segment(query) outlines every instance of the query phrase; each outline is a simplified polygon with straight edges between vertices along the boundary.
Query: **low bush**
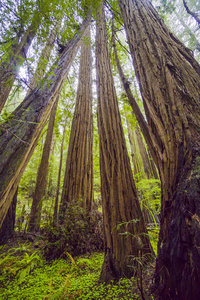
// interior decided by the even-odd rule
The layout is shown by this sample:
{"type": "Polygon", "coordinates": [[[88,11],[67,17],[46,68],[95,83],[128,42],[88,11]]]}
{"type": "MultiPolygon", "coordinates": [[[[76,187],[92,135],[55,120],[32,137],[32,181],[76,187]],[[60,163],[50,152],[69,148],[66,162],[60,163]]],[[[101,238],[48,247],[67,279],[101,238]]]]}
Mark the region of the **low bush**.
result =
{"type": "Polygon", "coordinates": [[[63,258],[67,256],[67,252],[75,256],[82,254],[94,252],[98,251],[102,251],[104,247],[103,224],[102,215],[98,210],[94,210],[90,213],[86,214],[79,201],[77,201],[69,204],[66,211],[64,220],[62,220],[62,224],[55,227],[46,228],[44,229],[47,233],[48,237],[48,242],[44,250],[44,254],[47,260],[51,260],[53,259],[62,257],[63,258]]]}
{"type": "Polygon", "coordinates": [[[72,299],[81,300],[97,300],[101,299],[106,300],[117,300],[140,299],[136,290],[137,289],[134,280],[125,279],[120,279],[118,283],[111,282],[110,284],[106,285],[99,282],[99,277],[104,256],[102,253],[94,253],[91,255],[86,255],[72,259],[61,259],[52,261],[48,264],[43,259],[41,265],[33,270],[32,272],[21,280],[16,277],[9,281],[6,280],[4,286],[0,285],[0,300],[8,299],[9,300],[27,300],[25,299],[34,300],[43,300],[47,299],[52,300],[68,300],[72,299]]]}

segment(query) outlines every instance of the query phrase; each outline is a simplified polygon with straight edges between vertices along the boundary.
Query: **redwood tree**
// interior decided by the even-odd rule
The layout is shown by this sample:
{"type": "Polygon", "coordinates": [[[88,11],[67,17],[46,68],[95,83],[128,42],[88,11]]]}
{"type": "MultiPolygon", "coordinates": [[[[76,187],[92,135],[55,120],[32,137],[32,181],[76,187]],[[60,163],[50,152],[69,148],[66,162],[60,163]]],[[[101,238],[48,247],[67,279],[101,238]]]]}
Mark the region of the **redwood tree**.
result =
{"type": "Polygon", "coordinates": [[[89,28],[82,44],[81,51],[79,78],[75,110],[72,124],[69,144],[67,157],[65,174],[62,193],[60,211],[59,215],[62,223],[61,215],[63,217],[68,203],[74,200],[83,200],[83,206],[88,213],[91,209],[93,198],[93,128],[92,105],[92,62],[89,28]]]}
{"type": "Polygon", "coordinates": [[[200,90],[200,66],[195,60],[190,50],[185,47],[167,28],[149,1],[145,0],[119,0],[120,6],[135,70],[140,86],[151,138],[156,158],[161,180],[162,193],[161,204],[161,223],[155,279],[158,299],[198,299],[199,295],[200,275],[200,205],[199,201],[200,187],[199,177],[200,159],[200,104],[199,100],[200,90]]]}
{"type": "Polygon", "coordinates": [[[29,48],[40,24],[41,19],[38,19],[37,13],[35,13],[31,24],[27,29],[19,38],[19,42],[17,43],[13,43],[7,59],[0,65],[0,112],[1,112],[8,97],[11,90],[17,74],[19,70],[20,65],[26,57],[29,48]]]}
{"type": "Polygon", "coordinates": [[[47,39],[44,47],[40,56],[37,66],[37,68],[33,76],[29,85],[29,88],[26,95],[27,95],[39,84],[41,80],[44,76],[46,70],[46,66],[50,56],[51,52],[52,49],[55,43],[57,32],[60,27],[60,22],[61,24],[62,19],[61,19],[57,21],[50,33],[47,39]]]}
{"type": "Polygon", "coordinates": [[[15,223],[16,215],[16,210],[17,200],[18,188],[15,193],[10,206],[1,228],[0,229],[0,245],[2,245],[6,243],[9,238],[13,236],[14,232],[15,223]]]}
{"type": "Polygon", "coordinates": [[[69,103],[69,99],[68,99],[66,115],[63,129],[63,133],[60,152],[60,157],[59,168],[57,181],[56,194],[54,207],[53,220],[53,226],[56,226],[57,224],[58,210],[58,206],[60,190],[61,172],[62,171],[63,153],[65,137],[65,135],[67,124],[68,117],[69,103]]]}
{"type": "Polygon", "coordinates": [[[146,235],[146,231],[143,217],[138,199],[126,146],[118,105],[112,74],[109,54],[108,49],[105,17],[102,4],[97,15],[96,42],[96,61],[97,83],[98,106],[97,110],[98,120],[100,159],[101,189],[103,211],[105,239],[105,256],[101,274],[101,281],[109,282],[112,279],[117,279],[123,276],[131,277],[134,273],[134,268],[129,266],[134,264],[134,257],[144,258],[145,255],[152,253],[150,242],[146,235]],[[126,231],[128,235],[123,235],[126,231]]]}
{"type": "Polygon", "coordinates": [[[1,126],[0,139],[0,227],[1,227],[10,205],[15,192],[25,168],[36,146],[42,130],[48,118],[52,108],[56,100],[56,96],[60,90],[67,75],[70,67],[76,54],[81,42],[81,39],[84,35],[85,31],[91,21],[89,19],[84,21],[79,31],[64,48],[61,56],[57,64],[53,69],[53,73],[46,77],[45,82],[31,92],[18,107],[9,118],[8,122],[1,126]]]}
{"type": "Polygon", "coordinates": [[[47,183],[48,172],[49,164],[49,159],[52,142],[54,125],[55,118],[56,112],[59,96],[57,96],[57,99],[53,107],[50,115],[48,127],[45,141],[41,160],[37,175],[36,183],[33,198],[29,220],[28,230],[31,231],[37,231],[40,229],[40,225],[42,208],[43,197],[45,194],[47,183]]]}

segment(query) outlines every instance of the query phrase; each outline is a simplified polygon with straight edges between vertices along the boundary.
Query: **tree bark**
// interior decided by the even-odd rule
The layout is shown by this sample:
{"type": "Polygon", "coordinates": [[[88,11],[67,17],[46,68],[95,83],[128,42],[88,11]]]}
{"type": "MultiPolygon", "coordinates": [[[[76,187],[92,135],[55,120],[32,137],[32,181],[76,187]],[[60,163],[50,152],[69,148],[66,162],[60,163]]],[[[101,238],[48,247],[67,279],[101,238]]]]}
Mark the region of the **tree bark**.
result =
{"type": "MultiPolygon", "coordinates": [[[[151,153],[155,156],[150,134],[149,133],[147,124],[145,120],[133,95],[128,82],[122,69],[118,55],[116,47],[115,39],[114,26],[114,22],[113,20],[112,29],[112,40],[114,52],[116,63],[120,77],[121,82],[123,86],[127,96],[129,100],[129,102],[133,110],[132,114],[136,117],[139,124],[142,132],[146,141],[151,149],[151,153]]],[[[140,132],[138,127],[137,125],[136,130],[137,138],[144,167],[144,171],[145,171],[147,178],[153,177],[152,176],[152,172],[154,176],[154,177],[158,179],[156,168],[153,161],[150,163],[149,155],[148,154],[146,149],[140,132]]],[[[128,120],[127,121],[127,125],[129,137],[130,144],[133,150],[133,139],[133,138],[128,120]]],[[[134,157],[132,156],[133,160],[133,164],[136,163],[134,157]]],[[[135,170],[140,169],[135,166],[135,170]]],[[[134,149],[132,153],[134,155],[135,150],[134,149]]]]}
{"type": "Polygon", "coordinates": [[[127,117],[126,116],[126,121],[128,133],[129,142],[130,144],[131,154],[134,170],[134,175],[138,174],[138,180],[140,180],[142,175],[144,172],[143,166],[141,161],[140,156],[137,150],[138,150],[138,146],[137,144],[135,131],[133,131],[127,117]]]}
{"type": "Polygon", "coordinates": [[[81,39],[84,35],[86,29],[90,22],[90,20],[85,20],[82,25],[79,32],[65,47],[59,61],[54,64],[59,65],[53,68],[54,75],[50,74],[46,79],[44,84],[32,91],[24,100],[13,113],[8,122],[1,127],[0,140],[0,226],[1,226],[8,210],[15,192],[25,168],[30,158],[33,153],[42,130],[48,118],[52,108],[56,100],[56,96],[62,87],[74,58],[81,43],[81,39]]]}
{"type": "Polygon", "coordinates": [[[37,175],[37,178],[33,198],[31,210],[29,218],[28,231],[39,231],[41,218],[42,206],[43,198],[45,194],[47,183],[48,173],[49,163],[49,159],[52,141],[53,136],[54,124],[59,97],[58,95],[55,103],[52,109],[49,121],[48,128],[45,141],[41,160],[37,175]]]}
{"type": "Polygon", "coordinates": [[[62,168],[63,154],[64,142],[65,138],[65,134],[67,123],[68,118],[69,100],[68,100],[66,116],[63,129],[63,135],[61,144],[60,157],[59,169],[57,182],[56,195],[54,208],[53,221],[53,226],[55,226],[57,225],[58,209],[59,196],[60,186],[61,174],[62,168]]]}
{"type": "Polygon", "coordinates": [[[130,104],[136,117],[141,130],[144,137],[146,141],[155,160],[156,160],[156,156],[154,152],[154,147],[151,135],[150,135],[148,126],[142,113],[134,97],[130,87],[129,84],[128,80],[126,78],[121,66],[117,51],[115,39],[114,25],[114,21],[113,20],[112,27],[112,42],[114,51],[115,59],[119,75],[120,75],[120,79],[122,83],[127,96],[129,100],[129,104],[130,104]]]}
{"type": "Polygon", "coordinates": [[[148,0],[119,0],[120,6],[135,70],[139,82],[151,137],[153,141],[161,182],[162,195],[161,200],[161,226],[159,238],[158,255],[155,278],[156,282],[156,294],[159,299],[198,299],[199,295],[200,275],[199,267],[200,257],[200,229],[199,225],[200,209],[199,199],[200,185],[198,172],[200,164],[200,105],[199,101],[200,87],[200,67],[193,57],[191,51],[184,46],[167,28],[148,0]]]}
{"type": "Polygon", "coordinates": [[[147,179],[153,178],[154,177],[153,174],[151,167],[150,161],[144,142],[142,136],[138,127],[137,125],[136,128],[136,133],[138,145],[140,153],[142,160],[143,165],[145,174],[147,179]]]}
{"type": "Polygon", "coordinates": [[[123,276],[130,277],[134,275],[134,268],[129,266],[134,264],[134,257],[140,257],[141,261],[148,252],[149,256],[152,252],[149,240],[146,235],[146,228],[138,199],[126,146],[114,85],[108,49],[105,17],[102,4],[97,15],[96,42],[96,61],[97,83],[98,106],[97,109],[99,138],[100,158],[101,190],[104,222],[105,244],[105,256],[100,279],[101,281],[108,282],[113,279],[118,279],[123,276]]]}
{"type": "Polygon", "coordinates": [[[86,36],[86,42],[88,39],[90,44],[83,42],[81,50],[79,77],[79,81],[74,115],[72,123],[70,139],[67,157],[65,174],[59,214],[60,221],[62,222],[66,209],[68,203],[74,200],[83,200],[83,206],[87,212],[91,211],[93,199],[93,127],[92,104],[92,61],[90,39],[90,33],[88,30],[86,36]]]}
{"type": "Polygon", "coordinates": [[[5,218],[1,228],[0,229],[0,245],[2,245],[6,243],[9,238],[13,236],[15,224],[16,215],[16,211],[17,197],[18,189],[17,189],[12,200],[12,202],[9,208],[7,213],[6,218],[5,218]]]}

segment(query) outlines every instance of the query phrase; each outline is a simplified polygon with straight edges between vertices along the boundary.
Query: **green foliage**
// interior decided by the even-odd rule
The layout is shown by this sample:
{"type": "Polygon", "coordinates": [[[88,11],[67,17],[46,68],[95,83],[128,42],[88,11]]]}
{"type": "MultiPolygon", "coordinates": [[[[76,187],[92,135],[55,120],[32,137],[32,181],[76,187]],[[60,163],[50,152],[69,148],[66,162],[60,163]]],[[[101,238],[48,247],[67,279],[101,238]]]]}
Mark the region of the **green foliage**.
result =
{"type": "Polygon", "coordinates": [[[160,213],[161,203],[161,193],[160,180],[154,179],[143,179],[136,183],[137,190],[142,194],[142,202],[147,202],[149,207],[155,214],[159,214],[160,213]]]}
{"type": "Polygon", "coordinates": [[[45,299],[49,299],[53,300],[58,299],[97,300],[101,299],[105,300],[130,299],[140,299],[136,292],[136,285],[133,279],[132,280],[124,279],[120,279],[118,283],[111,282],[111,283],[107,285],[98,283],[102,262],[105,255],[94,253],[90,256],[78,257],[76,259],[76,264],[72,264],[71,259],[64,260],[64,259],[55,260],[51,264],[47,264],[43,259],[41,265],[35,269],[21,281],[20,281],[15,277],[4,286],[0,286],[0,299],[17,299],[21,300],[30,299],[36,299],[40,300],[45,299]]]}
{"type": "Polygon", "coordinates": [[[87,215],[82,207],[81,201],[74,201],[69,203],[65,213],[65,218],[62,222],[62,225],[57,225],[56,227],[44,228],[44,230],[48,232],[48,243],[45,248],[45,255],[49,261],[50,260],[61,257],[65,257],[69,256],[69,254],[73,256],[94,251],[98,251],[103,250],[104,245],[103,228],[102,215],[99,211],[95,210],[88,214],[87,215]]]}
{"type": "Polygon", "coordinates": [[[36,267],[41,264],[41,259],[37,252],[33,252],[33,253],[29,255],[26,251],[27,250],[26,246],[22,245],[22,246],[15,248],[9,249],[8,253],[4,253],[0,255],[0,285],[5,286],[9,281],[15,277],[17,278],[19,282],[21,282],[25,280],[25,279],[30,273],[36,267]],[[15,255],[18,253],[18,256],[15,255]]]}

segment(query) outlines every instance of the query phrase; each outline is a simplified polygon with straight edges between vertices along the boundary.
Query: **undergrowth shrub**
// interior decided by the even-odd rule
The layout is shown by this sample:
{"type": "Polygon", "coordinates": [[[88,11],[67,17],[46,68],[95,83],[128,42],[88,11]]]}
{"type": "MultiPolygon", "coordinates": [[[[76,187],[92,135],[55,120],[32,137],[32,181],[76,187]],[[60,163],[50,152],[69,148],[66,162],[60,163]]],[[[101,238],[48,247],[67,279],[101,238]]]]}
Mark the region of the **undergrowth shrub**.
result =
{"type": "Polygon", "coordinates": [[[19,282],[24,280],[24,278],[30,274],[35,268],[41,265],[42,260],[40,256],[38,255],[37,251],[34,252],[29,254],[27,253],[29,249],[24,247],[16,247],[11,249],[7,252],[0,254],[0,286],[4,286],[5,285],[11,280],[16,277],[19,281],[19,282]]]}
{"type": "Polygon", "coordinates": [[[62,223],[62,224],[55,227],[45,228],[48,236],[48,242],[44,250],[44,254],[47,260],[51,260],[53,259],[62,257],[63,259],[69,252],[72,256],[99,251],[103,251],[104,247],[103,227],[103,223],[102,214],[98,210],[94,210],[87,215],[82,207],[80,201],[74,201],[69,203],[65,214],[65,218],[62,223]]]}
{"type": "Polygon", "coordinates": [[[76,261],[74,262],[70,259],[62,259],[54,260],[48,263],[44,260],[42,261],[42,265],[32,271],[29,275],[25,277],[23,281],[19,281],[16,277],[12,280],[4,285],[5,286],[0,285],[0,300],[8,299],[9,300],[37,300],[68,300],[72,299],[77,300],[118,300],[141,299],[138,295],[135,282],[131,278],[131,280],[123,278],[116,283],[112,282],[107,285],[98,282],[104,257],[104,253],[94,253],[91,255],[85,255],[80,257],[76,257],[76,261]]]}

